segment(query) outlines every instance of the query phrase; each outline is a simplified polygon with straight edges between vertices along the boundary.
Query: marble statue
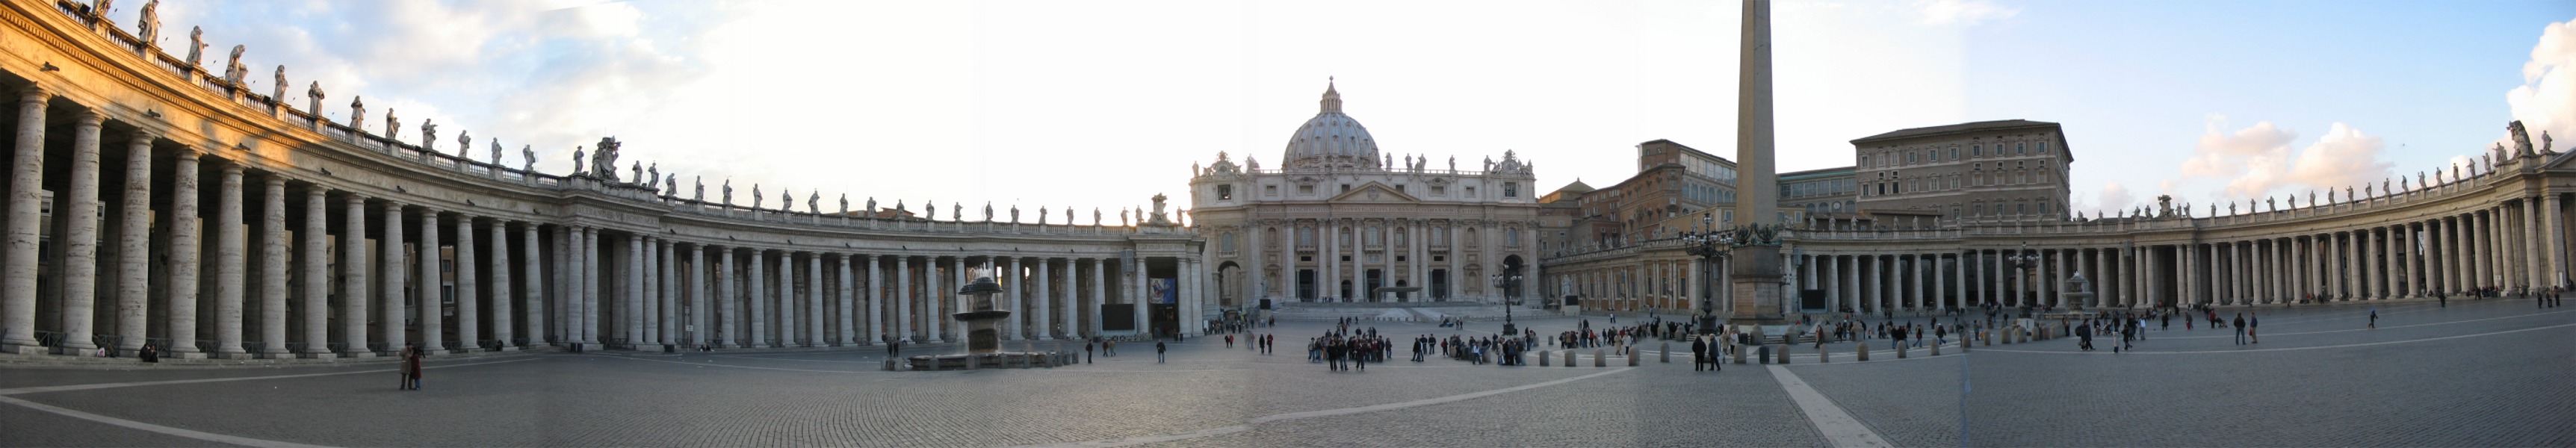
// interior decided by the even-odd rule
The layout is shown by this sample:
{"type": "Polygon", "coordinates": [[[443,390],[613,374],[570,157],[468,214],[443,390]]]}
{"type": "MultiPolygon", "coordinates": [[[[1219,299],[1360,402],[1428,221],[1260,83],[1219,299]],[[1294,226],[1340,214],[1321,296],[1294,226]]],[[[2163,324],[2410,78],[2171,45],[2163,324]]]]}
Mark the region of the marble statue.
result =
{"type": "Polygon", "coordinates": [[[1204,174],[1205,172],[1198,163],[1194,161],[1190,174],[1191,177],[1195,177],[1204,174]]]}
{"type": "Polygon", "coordinates": [[[1152,198],[1153,209],[1152,220],[1158,223],[1167,221],[1165,212],[1167,196],[1159,193],[1152,198]]]}
{"type": "Polygon", "coordinates": [[[640,184],[648,181],[650,179],[643,177],[642,166],[640,161],[629,164],[631,172],[630,177],[634,179],[634,182],[640,184]]]}
{"type": "Polygon", "coordinates": [[[1382,155],[1382,159],[1381,168],[1391,170],[1395,167],[1391,154],[1382,155]]]}
{"type": "Polygon", "coordinates": [[[1049,210],[1043,207],[1040,207],[1039,211],[1037,224],[1042,226],[1048,223],[1049,210]]]}
{"type": "Polygon", "coordinates": [[[1484,171],[1492,171],[1494,163],[1491,156],[1486,156],[1484,160],[1484,171]]]}
{"type": "Polygon", "coordinates": [[[1068,226],[1076,224],[1075,219],[1076,221],[1075,209],[1069,205],[1063,215],[1065,216],[1066,224],[1068,226]]]}
{"type": "Polygon", "coordinates": [[[2426,181],[2424,172],[2420,171],[2419,170],[2418,177],[2416,180],[2416,185],[2429,185],[2426,181]]]}
{"type": "Polygon", "coordinates": [[[237,86],[241,84],[247,74],[247,69],[240,61],[246,50],[246,45],[237,45],[230,53],[230,58],[223,76],[228,83],[237,86]]]}
{"type": "Polygon", "coordinates": [[[363,128],[366,110],[362,96],[353,96],[353,101],[350,105],[351,113],[349,120],[351,127],[359,132],[363,133],[363,128]]]}
{"type": "Polygon", "coordinates": [[[964,216],[962,207],[962,203],[952,203],[952,221],[964,222],[964,216]]]}
{"type": "Polygon", "coordinates": [[[471,147],[470,130],[468,131],[460,131],[459,137],[458,156],[464,159],[470,160],[470,151],[471,147]]]}
{"type": "Polygon", "coordinates": [[[780,212],[792,212],[794,204],[792,190],[783,187],[781,196],[782,201],[780,212]]]}
{"type": "Polygon", "coordinates": [[[2361,190],[2363,195],[2363,196],[2353,198],[2356,200],[2377,196],[2373,186],[2365,184],[2361,190]]]}
{"type": "Polygon", "coordinates": [[[2168,216],[2174,213],[2174,209],[2172,203],[2172,197],[2169,195],[2159,195],[2157,198],[2158,204],[2158,208],[2160,216],[2168,216]]]}
{"type": "Polygon", "coordinates": [[[1122,208],[1121,215],[1121,226],[1125,227],[1130,225],[1130,216],[1131,210],[1122,208]]]}
{"type": "Polygon", "coordinates": [[[573,158],[575,162],[575,166],[571,173],[575,175],[581,175],[585,173],[586,166],[584,162],[585,157],[582,146],[577,145],[576,150],[573,154],[573,158]]]}
{"type": "Polygon", "coordinates": [[[676,173],[666,174],[664,185],[665,185],[665,194],[668,196],[677,196],[677,190],[676,173]]]}
{"type": "Polygon", "coordinates": [[[903,218],[908,212],[903,200],[898,200],[898,204],[894,208],[894,216],[897,218],[903,218]]]}
{"type": "Polygon", "coordinates": [[[112,6],[114,0],[95,0],[95,4],[91,8],[92,12],[99,20],[106,21],[106,16],[112,6]]]}
{"type": "Polygon", "coordinates": [[[1455,156],[1453,155],[1447,159],[1448,165],[1448,169],[1453,172],[1457,171],[1456,170],[1455,156]]]}
{"type": "Polygon", "coordinates": [[[270,99],[273,103],[283,101],[287,86],[289,83],[285,75],[285,67],[279,64],[274,72],[273,89],[270,99]]]}
{"type": "Polygon", "coordinates": [[[2280,210],[2277,198],[2267,196],[2265,199],[2266,204],[2270,210],[2276,212],[2280,210]]]}
{"type": "Polygon", "coordinates": [[[703,202],[705,189],[702,175],[693,176],[693,191],[692,200],[695,201],[703,202]]]}
{"type": "Polygon", "coordinates": [[[434,152],[434,145],[437,139],[437,127],[434,123],[434,118],[430,119],[425,119],[421,127],[421,131],[423,136],[421,146],[424,151],[430,151],[434,152]]]}
{"type": "Polygon", "coordinates": [[[2552,147],[2553,142],[2547,131],[2543,130],[2540,138],[2542,142],[2540,154],[2549,155],[2557,154],[2552,147]]]}
{"type": "Polygon", "coordinates": [[[2228,213],[2230,215],[2238,215],[2238,209],[2236,204],[2232,202],[2229,202],[2228,213]]]}
{"type": "Polygon", "coordinates": [[[2529,156],[2534,155],[2534,147],[2523,123],[2519,120],[2509,122],[2507,129],[2515,145],[2513,155],[2522,156],[2529,156]]]}
{"type": "Polygon", "coordinates": [[[721,187],[721,197],[722,203],[728,206],[732,205],[733,187],[730,186],[730,178],[723,180],[721,187]]]}
{"type": "Polygon", "coordinates": [[[865,210],[872,218],[874,215],[877,210],[877,201],[872,197],[868,197],[865,203],[865,210]]]}
{"type": "Polygon", "coordinates": [[[614,182],[619,180],[614,172],[614,165],[617,161],[621,144],[613,137],[605,137],[596,144],[600,147],[594,153],[592,175],[601,177],[608,181],[614,182]]]}
{"type": "Polygon", "coordinates": [[[838,196],[838,210],[839,214],[845,215],[849,213],[849,202],[845,193],[838,196]]]}
{"type": "MultiPolygon", "coordinates": [[[[1094,220],[1094,226],[1097,226],[1101,225],[1102,219],[1102,214],[1099,208],[1095,207],[1093,214],[1094,220]]],[[[1249,156],[1248,159],[1249,162],[1249,156]]]]}
{"type": "Polygon", "coordinates": [[[390,140],[394,140],[398,141],[398,135],[400,128],[400,123],[394,109],[388,108],[385,115],[386,122],[385,127],[386,128],[385,137],[390,140]]]}
{"type": "Polygon", "coordinates": [[[157,40],[157,34],[160,23],[157,12],[158,0],[151,0],[141,9],[140,18],[137,23],[138,35],[147,45],[154,45],[157,40]]]}
{"type": "Polygon", "coordinates": [[[925,201],[925,220],[936,220],[936,212],[935,201],[925,201]]]}
{"type": "Polygon", "coordinates": [[[650,167],[650,168],[647,172],[651,175],[640,177],[638,182],[647,182],[661,178],[660,172],[658,170],[658,161],[650,167]]]}
{"type": "Polygon", "coordinates": [[[994,215],[994,210],[991,203],[989,201],[983,208],[983,216],[985,222],[992,222],[994,215]]]}
{"type": "Polygon", "coordinates": [[[308,89],[308,111],[318,116],[322,113],[321,108],[325,95],[323,90],[319,88],[318,81],[310,81],[308,89]]]}
{"type": "Polygon", "coordinates": [[[190,34],[190,38],[191,42],[188,55],[186,59],[187,64],[191,66],[198,66],[202,57],[202,50],[210,46],[202,40],[203,31],[201,26],[194,26],[190,34]]]}
{"type": "Polygon", "coordinates": [[[491,164],[497,167],[500,166],[503,152],[503,148],[496,138],[490,140],[489,151],[489,159],[491,164]]]}
{"type": "Polygon", "coordinates": [[[1015,224],[1020,222],[1020,209],[1015,205],[1009,209],[1010,222],[1015,224]]]}
{"type": "Polygon", "coordinates": [[[808,205],[808,213],[819,213],[819,192],[809,192],[808,205]]]}
{"type": "Polygon", "coordinates": [[[1246,163],[1247,169],[1255,171],[1259,170],[1260,166],[1256,158],[1248,155],[1246,163]]]}
{"type": "MultiPolygon", "coordinates": [[[[2344,197],[2347,202],[2358,200],[2358,196],[2354,196],[2354,188],[2347,186],[2344,191],[2344,197]]],[[[2329,201],[2331,202],[2333,199],[2331,190],[2329,193],[2329,201]]]]}
{"type": "Polygon", "coordinates": [[[523,145],[522,153],[523,159],[523,171],[533,172],[533,166],[536,156],[533,152],[532,145],[523,145]]]}
{"type": "Polygon", "coordinates": [[[760,209],[764,201],[763,193],[756,183],[751,188],[751,193],[753,198],[752,209],[756,210],[760,209]]]}

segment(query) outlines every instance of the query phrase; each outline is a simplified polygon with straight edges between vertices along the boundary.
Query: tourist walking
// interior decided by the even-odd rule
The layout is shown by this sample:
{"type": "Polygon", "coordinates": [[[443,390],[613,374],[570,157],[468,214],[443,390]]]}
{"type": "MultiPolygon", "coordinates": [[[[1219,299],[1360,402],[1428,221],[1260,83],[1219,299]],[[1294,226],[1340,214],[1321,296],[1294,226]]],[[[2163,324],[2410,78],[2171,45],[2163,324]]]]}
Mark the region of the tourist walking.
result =
{"type": "Polygon", "coordinates": [[[1086,357],[1086,363],[1091,363],[1091,359],[1093,358],[1095,347],[1095,343],[1091,341],[1086,341],[1085,345],[1086,357]]]}
{"type": "Polygon", "coordinates": [[[2244,345],[2246,342],[2246,328],[2245,330],[2246,321],[2243,313],[2239,313],[2233,321],[2232,325],[2236,331],[2235,343],[2238,345],[2244,345]]]}
{"type": "Polygon", "coordinates": [[[2259,323],[2259,315],[2249,314],[2245,326],[2245,332],[2249,344],[2254,344],[2259,343],[2259,335],[2258,331],[2259,323]]]}
{"type": "Polygon", "coordinates": [[[1166,345],[1163,342],[1157,341],[1156,346],[1157,362],[1162,364],[1165,360],[1166,345]]]}
{"type": "Polygon", "coordinates": [[[400,370],[400,390],[418,390],[420,386],[420,353],[415,344],[407,344],[402,349],[401,354],[402,358],[400,370]]]}
{"type": "Polygon", "coordinates": [[[2375,324],[2378,317],[2375,307],[2369,311],[2369,323],[2366,328],[2374,329],[2376,328],[2375,324]]]}

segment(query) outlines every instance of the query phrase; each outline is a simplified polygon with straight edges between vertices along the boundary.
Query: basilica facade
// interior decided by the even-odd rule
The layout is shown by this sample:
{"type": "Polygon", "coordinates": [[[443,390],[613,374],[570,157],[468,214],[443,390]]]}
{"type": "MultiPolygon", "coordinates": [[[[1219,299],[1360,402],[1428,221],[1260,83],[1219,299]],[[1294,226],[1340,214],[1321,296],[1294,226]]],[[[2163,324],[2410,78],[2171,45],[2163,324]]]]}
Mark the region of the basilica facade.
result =
{"type": "Polygon", "coordinates": [[[1345,112],[1337,88],[1327,85],[1317,114],[1294,130],[1277,165],[1268,169],[1248,154],[1240,164],[1221,152],[1213,164],[1198,169],[1190,181],[1193,228],[1208,241],[1201,256],[1211,275],[1215,306],[1251,307],[1270,302],[1502,302],[1534,291],[1519,283],[1536,275],[1539,223],[1533,166],[1509,151],[1461,169],[1454,157],[1441,164],[1424,157],[1384,154],[1366,128],[1345,112]]]}

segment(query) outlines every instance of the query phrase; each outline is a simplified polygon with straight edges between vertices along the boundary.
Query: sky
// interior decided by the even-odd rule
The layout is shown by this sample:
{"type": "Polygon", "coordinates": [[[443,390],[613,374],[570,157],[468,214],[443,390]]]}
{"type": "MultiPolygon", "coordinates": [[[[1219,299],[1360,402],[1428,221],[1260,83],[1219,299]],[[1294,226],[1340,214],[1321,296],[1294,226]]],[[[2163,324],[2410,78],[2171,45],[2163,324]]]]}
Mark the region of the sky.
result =
{"type": "MultiPolygon", "coordinates": [[[[404,118],[403,139],[417,141],[419,119],[439,122],[443,150],[453,151],[456,132],[471,132],[481,159],[491,143],[535,149],[540,172],[567,174],[574,149],[616,136],[625,156],[694,182],[771,192],[894,202],[1117,210],[1185,192],[1191,167],[1227,155],[1276,167],[1291,131],[1315,113],[1329,78],[1386,154],[1460,159],[1470,169],[1509,150],[1534,163],[1542,185],[1611,185],[1635,173],[1635,144],[1664,138],[1733,159],[1740,3],[1703,1],[1281,1],[976,1],[942,2],[651,0],[170,0],[160,5],[163,49],[184,56],[190,27],[204,26],[211,68],[236,44],[255,75],[286,65],[291,105],[306,104],[304,84],[321,83],[327,117],[346,120],[350,98],[364,97],[375,133],[387,108],[404,118]]],[[[2161,193],[2187,203],[2242,201],[2359,185],[2472,160],[2506,137],[2505,123],[2522,119],[2533,134],[2576,135],[2576,1],[2120,1],[1892,0],[1776,2],[1773,23],[1778,168],[1784,172],[1852,165],[1851,139],[1906,128],[2012,118],[2062,123],[2074,157],[2072,209],[2097,213],[2151,203],[2161,193]]],[[[123,0],[109,14],[129,25],[145,0],[123,0]]],[[[270,76],[252,76],[253,91],[267,91],[270,76]]]]}

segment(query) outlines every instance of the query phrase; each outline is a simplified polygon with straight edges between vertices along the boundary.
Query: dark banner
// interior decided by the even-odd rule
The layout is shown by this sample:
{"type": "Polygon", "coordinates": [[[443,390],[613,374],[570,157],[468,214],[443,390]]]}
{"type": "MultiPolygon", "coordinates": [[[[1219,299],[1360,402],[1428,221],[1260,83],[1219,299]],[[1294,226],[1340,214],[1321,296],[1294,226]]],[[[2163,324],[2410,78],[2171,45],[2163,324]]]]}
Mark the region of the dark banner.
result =
{"type": "Polygon", "coordinates": [[[1103,331],[1132,331],[1137,329],[1135,319],[1135,304],[1112,303],[1114,304],[1102,304],[1100,314],[1102,318],[1103,331]]]}

